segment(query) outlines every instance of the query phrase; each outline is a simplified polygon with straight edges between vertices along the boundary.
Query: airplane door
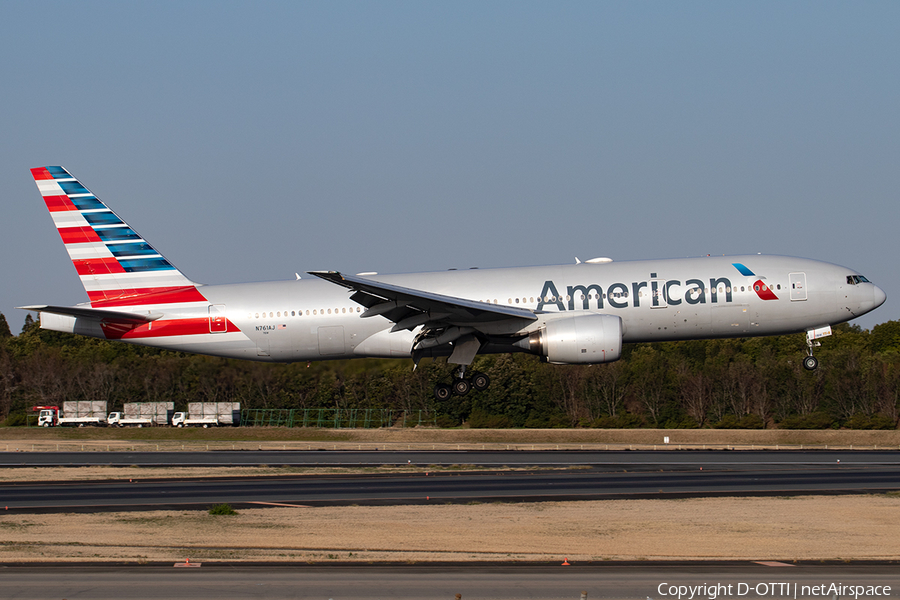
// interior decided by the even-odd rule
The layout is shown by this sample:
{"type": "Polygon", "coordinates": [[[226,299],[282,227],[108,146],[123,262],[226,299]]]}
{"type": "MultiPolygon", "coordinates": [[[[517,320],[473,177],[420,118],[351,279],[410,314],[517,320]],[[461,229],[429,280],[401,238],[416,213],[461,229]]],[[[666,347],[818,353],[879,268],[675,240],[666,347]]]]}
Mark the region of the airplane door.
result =
{"type": "Polygon", "coordinates": [[[225,317],[225,305],[220,304],[209,305],[209,329],[210,333],[223,333],[227,332],[227,321],[225,317]]]}
{"type": "Polygon", "coordinates": [[[806,274],[801,272],[801,273],[789,273],[790,291],[790,299],[793,301],[803,301],[807,300],[806,278],[806,274]]]}
{"type": "Polygon", "coordinates": [[[335,355],[344,353],[344,330],[343,326],[323,326],[318,328],[318,343],[320,355],[335,355]]]}

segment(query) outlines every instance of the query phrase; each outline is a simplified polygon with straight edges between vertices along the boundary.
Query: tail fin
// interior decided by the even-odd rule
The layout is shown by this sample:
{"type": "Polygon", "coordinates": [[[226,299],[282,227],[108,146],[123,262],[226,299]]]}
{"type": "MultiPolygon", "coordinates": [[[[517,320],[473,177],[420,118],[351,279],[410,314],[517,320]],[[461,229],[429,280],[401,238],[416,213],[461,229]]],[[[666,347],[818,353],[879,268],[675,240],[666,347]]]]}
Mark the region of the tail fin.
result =
{"type": "Polygon", "coordinates": [[[93,307],[108,307],[205,301],[194,284],[77,180],[60,166],[51,166],[30,169],[93,307]]]}

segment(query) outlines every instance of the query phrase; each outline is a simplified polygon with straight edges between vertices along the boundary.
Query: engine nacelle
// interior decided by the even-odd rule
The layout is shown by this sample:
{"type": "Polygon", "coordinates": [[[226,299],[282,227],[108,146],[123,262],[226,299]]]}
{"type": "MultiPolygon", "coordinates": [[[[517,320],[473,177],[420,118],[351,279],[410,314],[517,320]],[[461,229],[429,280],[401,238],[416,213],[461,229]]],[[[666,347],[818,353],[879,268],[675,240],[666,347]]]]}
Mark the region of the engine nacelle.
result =
{"type": "Polygon", "coordinates": [[[563,317],[549,321],[540,329],[518,344],[533,353],[546,357],[548,362],[556,364],[590,364],[611,362],[620,358],[622,346],[623,326],[621,318],[613,315],[595,314],[588,314],[563,317]]]}

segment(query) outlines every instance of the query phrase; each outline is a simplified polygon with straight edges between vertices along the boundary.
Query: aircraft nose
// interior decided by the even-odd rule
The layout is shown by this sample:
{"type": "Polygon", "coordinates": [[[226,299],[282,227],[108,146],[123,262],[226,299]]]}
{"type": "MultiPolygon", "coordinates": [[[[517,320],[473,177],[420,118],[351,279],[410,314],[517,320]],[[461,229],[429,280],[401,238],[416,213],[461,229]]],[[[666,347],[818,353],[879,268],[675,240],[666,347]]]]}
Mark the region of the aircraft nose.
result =
{"type": "Polygon", "coordinates": [[[879,286],[874,286],[874,292],[873,290],[874,300],[874,304],[873,308],[876,308],[882,305],[886,300],[886,294],[879,286]]]}

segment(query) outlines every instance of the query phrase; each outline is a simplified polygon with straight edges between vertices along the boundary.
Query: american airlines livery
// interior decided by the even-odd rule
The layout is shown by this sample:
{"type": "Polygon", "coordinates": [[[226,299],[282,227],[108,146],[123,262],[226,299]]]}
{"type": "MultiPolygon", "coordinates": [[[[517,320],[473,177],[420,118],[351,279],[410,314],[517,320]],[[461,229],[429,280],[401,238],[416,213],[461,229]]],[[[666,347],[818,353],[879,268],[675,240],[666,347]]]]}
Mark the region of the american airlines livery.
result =
{"type": "Polygon", "coordinates": [[[460,270],[392,275],[311,272],[312,278],[248,284],[202,285],[190,280],[61,166],[32,168],[32,174],[90,300],[73,306],[21,306],[40,313],[41,328],[181,351],[252,360],[282,362],[373,357],[402,358],[445,357],[458,368],[451,383],[438,383],[434,394],[441,400],[490,385],[486,374],[465,372],[478,353],[527,352],[555,364],[587,364],[617,361],[624,343],[770,335],[806,332],[808,349],[802,364],[810,371],[818,366],[812,350],[820,338],[831,334],[831,326],[858,317],[882,305],[885,293],[853,269],[809,259],[762,255],[690,258],[617,262],[604,257],[560,266],[460,270]]]}

